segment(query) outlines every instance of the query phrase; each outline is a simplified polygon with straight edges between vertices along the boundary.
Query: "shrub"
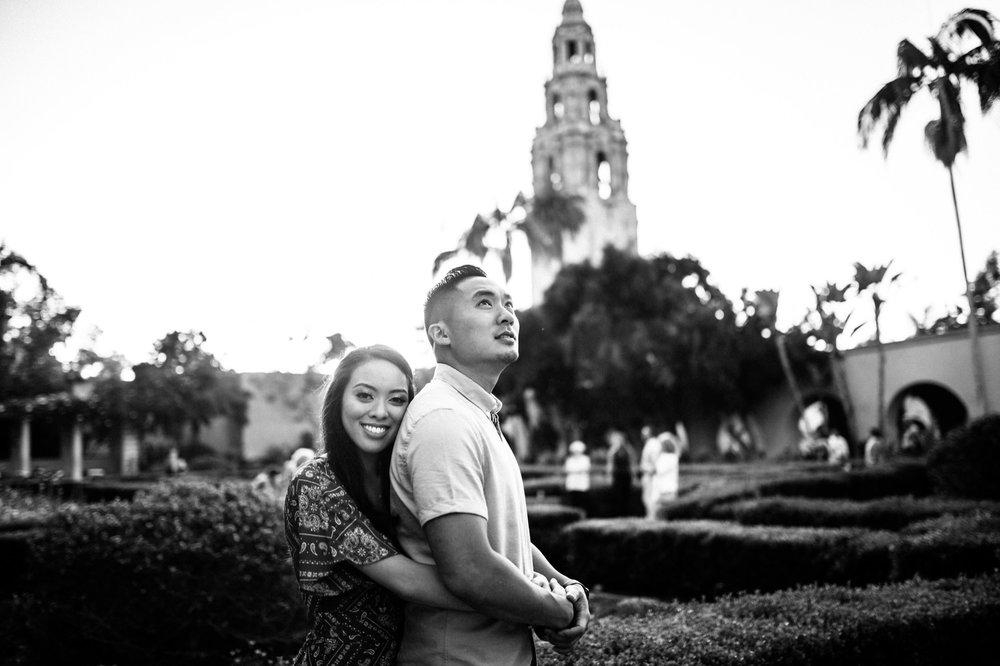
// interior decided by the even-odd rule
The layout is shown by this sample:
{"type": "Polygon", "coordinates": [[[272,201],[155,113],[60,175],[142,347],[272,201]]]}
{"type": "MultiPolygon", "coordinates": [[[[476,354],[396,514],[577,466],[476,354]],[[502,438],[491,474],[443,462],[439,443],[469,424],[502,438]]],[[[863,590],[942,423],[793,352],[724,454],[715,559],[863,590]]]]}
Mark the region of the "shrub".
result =
{"type": "Polygon", "coordinates": [[[558,656],[548,644],[538,644],[539,663],[586,666],[624,664],[659,664],[732,666],[871,665],[906,663],[930,665],[992,666],[1000,649],[1000,575],[995,574],[978,578],[930,582],[918,581],[861,589],[834,587],[811,587],[765,595],[747,595],[711,603],[670,604],[650,602],[636,603],[596,618],[570,657],[558,656]]]}
{"type": "Polygon", "coordinates": [[[992,528],[995,515],[986,513],[956,524],[953,516],[927,527],[898,534],[854,528],[769,527],[710,521],[587,520],[569,525],[562,532],[567,541],[568,561],[567,571],[591,586],[599,584],[617,593],[688,599],[744,591],[771,591],[811,583],[866,584],[899,580],[917,575],[933,577],[983,573],[1000,565],[1000,531],[992,528]]]}
{"type": "Polygon", "coordinates": [[[918,498],[908,497],[893,497],[864,502],[793,497],[771,497],[744,500],[712,506],[707,512],[708,517],[715,520],[732,521],[747,525],[772,525],[818,527],[863,527],[869,529],[898,530],[910,524],[948,514],[966,514],[978,510],[1000,511],[1000,503],[933,497],[918,498]]]}
{"type": "Polygon", "coordinates": [[[547,504],[528,504],[528,518],[531,540],[539,549],[556,569],[563,570],[567,563],[566,556],[566,541],[562,538],[561,531],[567,525],[578,521],[584,518],[584,512],[578,509],[561,505],[547,504]]]}
{"type": "Polygon", "coordinates": [[[657,514],[661,519],[695,519],[709,517],[718,505],[759,497],[790,496],[863,501],[895,496],[927,496],[931,491],[924,464],[917,462],[901,462],[892,465],[849,471],[792,471],[782,477],[758,479],[733,479],[721,486],[695,490],[674,501],[666,503],[659,507],[657,514]]]}
{"type": "Polygon", "coordinates": [[[978,419],[965,426],[952,431],[929,452],[927,464],[928,472],[935,492],[948,495],[972,498],[1000,500],[1000,414],[993,414],[978,419]]]}
{"type": "Polygon", "coordinates": [[[276,636],[291,636],[302,623],[300,604],[287,555],[279,513],[273,502],[253,492],[246,484],[164,483],[137,495],[135,501],[63,507],[45,531],[31,541],[27,591],[13,597],[14,616],[31,619],[14,628],[29,663],[207,663],[252,641],[267,641],[276,636]]]}

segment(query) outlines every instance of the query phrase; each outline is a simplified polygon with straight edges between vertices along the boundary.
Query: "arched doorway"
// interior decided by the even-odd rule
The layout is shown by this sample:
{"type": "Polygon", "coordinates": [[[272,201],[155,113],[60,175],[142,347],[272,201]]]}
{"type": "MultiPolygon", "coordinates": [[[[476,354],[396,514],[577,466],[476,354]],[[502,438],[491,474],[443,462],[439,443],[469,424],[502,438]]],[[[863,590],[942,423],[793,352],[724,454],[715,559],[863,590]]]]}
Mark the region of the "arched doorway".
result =
{"type": "Polygon", "coordinates": [[[919,382],[907,386],[898,391],[887,406],[887,436],[889,442],[898,442],[901,436],[905,400],[909,395],[923,402],[929,410],[937,429],[942,437],[953,429],[966,423],[968,419],[968,409],[954,391],[943,385],[933,382],[919,382]]]}

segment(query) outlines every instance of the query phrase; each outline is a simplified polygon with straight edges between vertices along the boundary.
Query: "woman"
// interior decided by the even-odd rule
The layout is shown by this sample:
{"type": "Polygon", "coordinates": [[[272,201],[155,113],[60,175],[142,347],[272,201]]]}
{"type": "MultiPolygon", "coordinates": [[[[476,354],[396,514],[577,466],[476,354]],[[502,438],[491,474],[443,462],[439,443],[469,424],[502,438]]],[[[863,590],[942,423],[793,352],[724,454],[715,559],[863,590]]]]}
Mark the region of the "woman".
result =
{"type": "Polygon", "coordinates": [[[461,611],[471,609],[447,591],[433,566],[417,563],[402,554],[392,540],[388,500],[388,461],[395,435],[413,393],[412,372],[404,357],[389,347],[378,345],[353,351],[341,361],[326,391],[320,420],[325,451],[300,469],[289,485],[285,506],[285,525],[293,566],[312,626],[294,664],[394,664],[402,625],[402,600],[461,611]]]}

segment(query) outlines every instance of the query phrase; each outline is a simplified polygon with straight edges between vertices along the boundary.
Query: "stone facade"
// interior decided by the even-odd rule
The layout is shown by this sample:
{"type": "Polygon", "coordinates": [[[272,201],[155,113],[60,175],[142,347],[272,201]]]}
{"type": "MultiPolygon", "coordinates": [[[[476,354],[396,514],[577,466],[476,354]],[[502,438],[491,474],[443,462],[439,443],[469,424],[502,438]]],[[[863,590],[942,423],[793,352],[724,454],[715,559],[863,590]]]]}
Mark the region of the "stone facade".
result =
{"type": "Polygon", "coordinates": [[[553,77],[545,83],[546,123],[536,131],[532,149],[533,186],[536,194],[553,190],[580,197],[586,221],[576,233],[563,232],[562,256],[533,252],[532,278],[534,302],[538,303],[562,265],[585,262],[600,263],[605,246],[610,245],[628,252],[637,253],[637,211],[628,194],[627,143],[619,121],[608,114],[606,79],[597,73],[595,43],[591,29],[584,19],[580,2],[568,0],[563,7],[562,20],[553,37],[553,77]]]}

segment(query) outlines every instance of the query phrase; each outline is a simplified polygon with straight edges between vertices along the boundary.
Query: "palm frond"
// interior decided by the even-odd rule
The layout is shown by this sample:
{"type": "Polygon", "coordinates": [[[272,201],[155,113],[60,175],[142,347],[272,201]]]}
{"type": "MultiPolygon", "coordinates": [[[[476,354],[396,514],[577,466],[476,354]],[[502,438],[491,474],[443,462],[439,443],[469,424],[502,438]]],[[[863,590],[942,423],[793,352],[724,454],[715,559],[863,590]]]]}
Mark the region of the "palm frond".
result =
{"type": "Polygon", "coordinates": [[[489,228],[489,223],[481,215],[477,215],[471,227],[465,236],[464,243],[464,249],[476,256],[481,260],[485,257],[487,250],[485,243],[485,236],[489,228]]]}
{"type": "Polygon", "coordinates": [[[512,242],[512,235],[509,230],[506,235],[506,244],[500,253],[501,262],[506,281],[509,282],[512,274],[512,254],[511,250],[512,242]]]}
{"type": "Polygon", "coordinates": [[[930,64],[930,60],[924,52],[907,39],[903,39],[898,45],[897,50],[898,77],[914,76],[913,72],[917,70],[923,70],[924,67],[930,64]]]}
{"type": "Polygon", "coordinates": [[[967,146],[964,128],[965,119],[961,109],[960,90],[946,76],[935,80],[931,84],[932,91],[938,100],[941,111],[941,117],[928,123],[925,128],[925,137],[927,145],[937,159],[949,168],[953,165],[957,155],[965,150],[967,146]]]}
{"type": "Polygon", "coordinates": [[[971,33],[983,44],[997,40],[996,19],[989,12],[980,9],[966,8],[951,16],[942,26],[939,36],[946,38],[953,37],[962,38],[971,33]]]}
{"type": "Polygon", "coordinates": [[[1000,42],[993,42],[980,53],[976,54],[969,54],[962,62],[965,66],[962,74],[976,85],[980,104],[981,111],[985,114],[1000,100],[1000,42]],[[975,62],[968,62],[973,59],[973,55],[976,55],[975,62]]]}
{"type": "Polygon", "coordinates": [[[884,85],[864,106],[858,115],[858,132],[862,140],[862,146],[867,147],[871,137],[878,129],[881,124],[883,128],[882,144],[883,152],[887,155],[901,112],[921,83],[921,78],[905,75],[897,78],[884,85]]]}
{"type": "Polygon", "coordinates": [[[443,263],[457,255],[459,251],[458,248],[440,253],[434,260],[432,272],[432,276],[436,275],[443,263]]]}

